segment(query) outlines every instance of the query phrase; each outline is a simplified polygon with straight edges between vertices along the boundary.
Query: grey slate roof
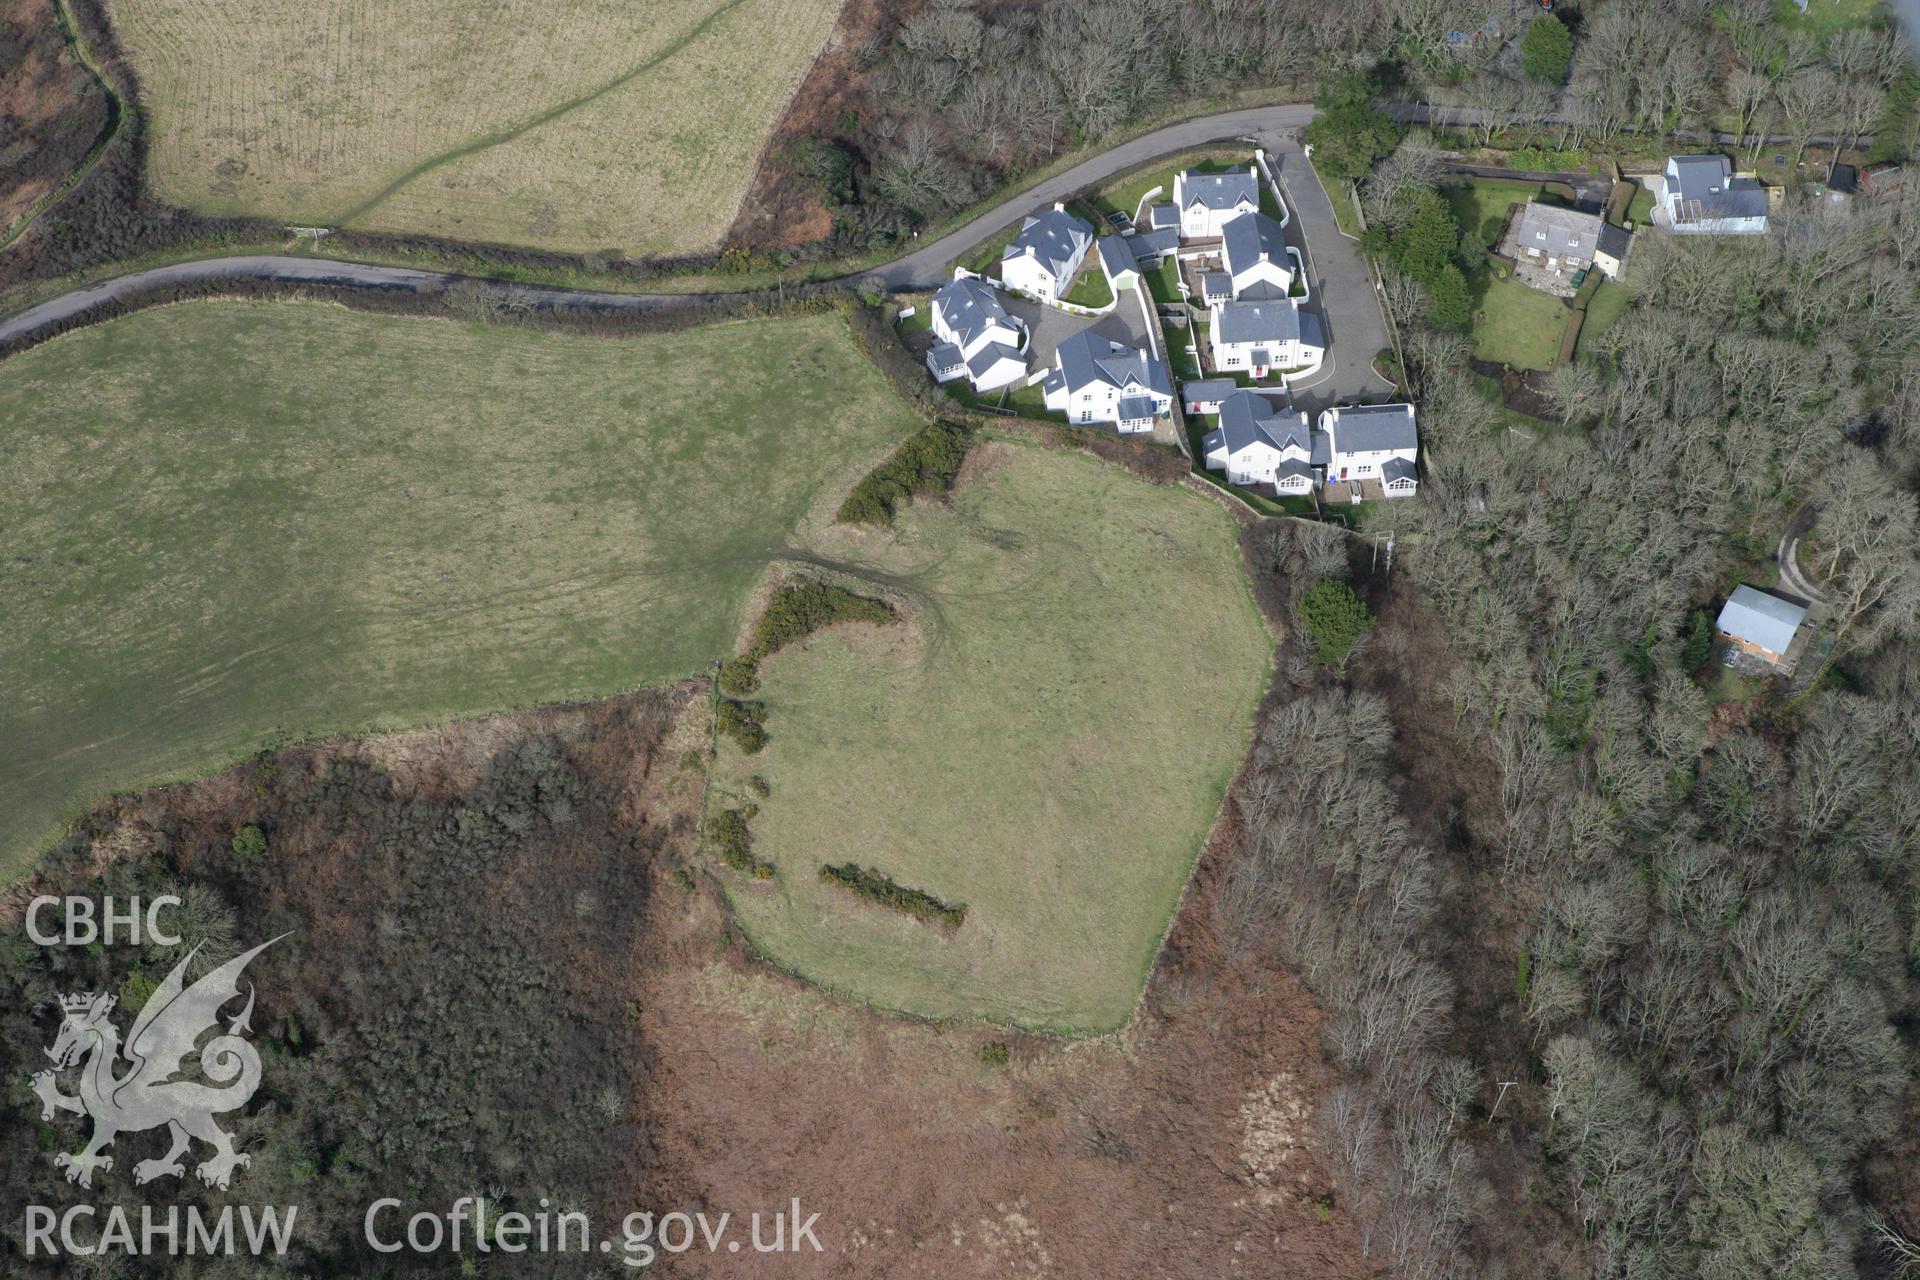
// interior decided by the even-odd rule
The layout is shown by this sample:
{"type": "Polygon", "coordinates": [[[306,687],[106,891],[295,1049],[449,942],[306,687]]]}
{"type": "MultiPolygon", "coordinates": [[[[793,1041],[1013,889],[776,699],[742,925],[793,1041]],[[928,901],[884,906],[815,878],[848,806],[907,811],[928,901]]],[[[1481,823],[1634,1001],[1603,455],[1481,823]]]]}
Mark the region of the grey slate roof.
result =
{"type": "Polygon", "coordinates": [[[1514,244],[1523,249],[1534,249],[1552,256],[1591,260],[1604,223],[1600,216],[1530,200],[1524,210],[1514,232],[1514,244]]]}
{"type": "Polygon", "coordinates": [[[1180,384],[1184,403],[1201,403],[1221,401],[1233,393],[1238,387],[1237,383],[1228,379],[1217,380],[1190,380],[1180,384]]]}
{"type": "Polygon", "coordinates": [[[1398,480],[1416,478],[1416,466],[1411,460],[1400,458],[1390,458],[1381,466],[1382,484],[1391,483],[1398,480]]]}
{"type": "Polygon", "coordinates": [[[1146,397],[1123,397],[1117,403],[1117,418],[1122,421],[1131,421],[1154,417],[1157,412],[1157,404],[1153,399],[1146,397]]]}
{"type": "Polygon", "coordinates": [[[1314,474],[1314,469],[1312,464],[1294,459],[1284,459],[1276,466],[1275,471],[1276,480],[1283,478],[1296,478],[1303,477],[1311,479],[1314,474]]]}
{"type": "Polygon", "coordinates": [[[1216,324],[1216,338],[1227,343],[1280,342],[1298,338],[1302,335],[1301,312],[1295,302],[1284,300],[1231,301],[1221,306],[1216,324]]]}
{"type": "Polygon", "coordinates": [[[963,364],[964,360],[960,347],[950,342],[938,342],[928,352],[928,362],[930,367],[938,371],[944,371],[963,364]]]}
{"type": "Polygon", "coordinates": [[[984,282],[974,278],[960,278],[943,285],[932,297],[931,304],[939,308],[943,319],[955,333],[961,345],[966,345],[996,324],[1018,325],[1005,311],[995,290],[984,282]]]}
{"type": "Polygon", "coordinates": [[[1342,453],[1412,449],[1417,448],[1418,440],[1414,410],[1410,404],[1391,404],[1338,407],[1330,429],[1342,453]]]}
{"type": "Polygon", "coordinates": [[[1618,260],[1624,260],[1631,244],[1631,235],[1625,229],[1609,223],[1602,223],[1596,247],[1598,252],[1604,253],[1618,260]]]}
{"type": "Polygon", "coordinates": [[[1024,256],[1030,249],[1055,278],[1064,284],[1069,265],[1093,240],[1093,229],[1082,220],[1059,209],[1051,209],[1042,213],[1028,216],[1023,222],[1021,231],[1009,243],[1002,255],[1003,260],[1024,256]]]}
{"type": "Polygon", "coordinates": [[[1058,368],[1064,375],[1066,388],[1072,392],[1100,381],[1123,390],[1131,380],[1140,386],[1170,397],[1173,391],[1165,365],[1141,349],[1131,348],[1095,334],[1092,330],[1082,330],[1062,342],[1057,349],[1058,368]]]}
{"type": "Polygon", "coordinates": [[[1206,272],[1201,275],[1202,292],[1204,297],[1225,299],[1232,296],[1232,279],[1226,272],[1206,272]]]}
{"type": "Polygon", "coordinates": [[[1171,202],[1151,204],[1147,209],[1147,225],[1150,230],[1157,231],[1172,229],[1177,231],[1179,224],[1179,211],[1171,202]]]}
{"type": "Polygon", "coordinates": [[[1728,158],[1718,155],[1670,156],[1669,163],[1669,195],[1677,195],[1680,201],[1677,220],[1684,223],[1709,220],[1759,217],[1769,212],[1765,189],[1754,178],[1734,178],[1728,158]]]}
{"type": "Polygon", "coordinates": [[[1735,588],[1719,615],[1716,624],[1717,630],[1776,654],[1784,654],[1805,616],[1806,610],[1800,606],[1743,584],[1735,588]]]}
{"type": "Polygon", "coordinates": [[[1210,209],[1223,210],[1232,208],[1244,199],[1257,206],[1259,201],[1258,187],[1253,174],[1247,171],[1233,171],[1215,174],[1203,174],[1188,170],[1180,174],[1180,188],[1182,197],[1187,208],[1199,203],[1210,209]]]}
{"type": "Polygon", "coordinates": [[[1109,234],[1097,238],[1097,248],[1106,274],[1111,277],[1138,270],[1138,263],[1133,250],[1121,236],[1109,234]]]}
{"type": "Polygon", "coordinates": [[[1223,254],[1228,272],[1235,276],[1265,260],[1271,261],[1290,271],[1293,264],[1287,254],[1283,227],[1277,220],[1256,211],[1240,215],[1226,223],[1222,229],[1223,254]]]}
{"type": "Polygon", "coordinates": [[[1178,245],[1178,226],[1171,228],[1158,229],[1138,234],[1130,240],[1136,261],[1144,262],[1153,258],[1161,258],[1175,251],[1178,245]]]}
{"type": "Polygon", "coordinates": [[[1222,403],[1216,432],[1219,442],[1224,442],[1230,453],[1237,453],[1255,442],[1263,442],[1280,451],[1293,447],[1312,452],[1311,435],[1304,412],[1277,410],[1269,398],[1247,390],[1238,390],[1222,403]]]}
{"type": "Polygon", "coordinates": [[[1326,346],[1321,319],[1315,312],[1297,309],[1300,334],[1300,341],[1302,345],[1325,351],[1326,346]]]}
{"type": "Polygon", "coordinates": [[[982,347],[967,363],[969,373],[976,378],[987,371],[1001,359],[1012,359],[1024,363],[1019,352],[1005,343],[991,343],[982,347]]]}

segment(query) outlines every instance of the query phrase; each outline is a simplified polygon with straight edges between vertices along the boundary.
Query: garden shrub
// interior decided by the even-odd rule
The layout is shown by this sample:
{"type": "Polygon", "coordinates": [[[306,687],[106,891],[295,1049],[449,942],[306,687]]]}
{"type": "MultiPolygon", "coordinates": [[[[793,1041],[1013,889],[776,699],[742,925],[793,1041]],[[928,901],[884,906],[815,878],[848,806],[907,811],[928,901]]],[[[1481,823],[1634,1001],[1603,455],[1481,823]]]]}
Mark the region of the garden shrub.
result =
{"type": "Polygon", "coordinates": [[[739,701],[723,698],[719,702],[716,712],[717,729],[733,739],[743,753],[754,754],[763,749],[767,741],[764,703],[757,701],[739,701]]]}
{"type": "Polygon", "coordinates": [[[752,693],[758,686],[758,665],[764,658],[818,630],[838,623],[861,621],[884,625],[895,620],[894,610],[884,602],[823,582],[790,583],[774,593],[758,623],[749,650],[723,665],[717,677],[721,691],[737,698],[752,693]]]}
{"type": "Polygon", "coordinates": [[[1366,606],[1346,583],[1333,580],[1324,580],[1305,591],[1299,609],[1301,621],[1315,645],[1315,660],[1326,665],[1336,665],[1344,660],[1361,633],[1373,625],[1373,619],[1366,606]]]}
{"type": "Polygon", "coordinates": [[[842,523],[889,524],[899,502],[917,493],[944,493],[950,489],[971,444],[972,430],[964,424],[942,421],[927,426],[903,443],[887,460],[861,480],[841,505],[836,518],[842,523]]]}
{"type": "Polygon", "coordinates": [[[268,848],[268,841],[262,830],[256,825],[248,824],[236,829],[230,844],[234,853],[246,856],[255,856],[265,853],[268,848]]]}
{"type": "Polygon", "coordinates": [[[900,886],[879,870],[849,863],[841,865],[822,864],[820,878],[831,883],[836,883],[869,900],[913,916],[938,922],[952,928],[958,928],[965,920],[967,908],[964,904],[949,904],[921,890],[900,886]]]}
{"type": "Polygon", "coordinates": [[[706,838],[713,846],[724,864],[737,871],[757,879],[771,878],[774,873],[773,864],[757,857],[753,852],[753,844],[749,823],[750,811],[730,808],[721,810],[708,819],[706,826],[706,838]]]}

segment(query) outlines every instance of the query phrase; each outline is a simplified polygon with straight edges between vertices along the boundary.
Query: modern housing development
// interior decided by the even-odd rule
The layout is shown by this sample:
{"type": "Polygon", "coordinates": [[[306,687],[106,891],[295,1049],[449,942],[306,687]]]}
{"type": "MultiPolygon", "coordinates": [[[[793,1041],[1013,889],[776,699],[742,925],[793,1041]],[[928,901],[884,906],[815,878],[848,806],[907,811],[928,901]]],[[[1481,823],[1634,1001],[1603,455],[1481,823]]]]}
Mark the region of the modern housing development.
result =
{"type": "Polygon", "coordinates": [[[1319,487],[1344,487],[1351,498],[1411,496],[1417,489],[1418,432],[1414,406],[1405,403],[1330,408],[1320,413],[1316,427],[1309,429],[1306,413],[1291,408],[1283,394],[1236,390],[1220,402],[1218,426],[1203,438],[1202,451],[1206,467],[1224,472],[1229,483],[1246,486],[1271,484],[1281,495],[1304,495],[1319,487]]]}

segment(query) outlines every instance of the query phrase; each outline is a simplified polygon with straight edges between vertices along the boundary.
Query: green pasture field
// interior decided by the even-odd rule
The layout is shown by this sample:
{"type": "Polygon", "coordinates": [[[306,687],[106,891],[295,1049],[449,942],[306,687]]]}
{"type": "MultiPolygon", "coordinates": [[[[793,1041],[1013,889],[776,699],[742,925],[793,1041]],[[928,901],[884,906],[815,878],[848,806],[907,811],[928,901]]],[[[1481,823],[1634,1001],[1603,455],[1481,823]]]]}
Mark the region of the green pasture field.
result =
{"type": "Polygon", "coordinates": [[[0,884],[19,876],[65,821],[110,791],[202,774],[277,741],[426,724],[494,710],[600,695],[697,673],[731,650],[765,568],[825,522],[852,482],[919,424],[832,316],[733,323],[638,338],[590,338],[439,320],[374,316],[316,303],[198,302],[151,310],[75,332],[0,364],[0,498],[7,553],[0,563],[0,884]]]}
{"type": "Polygon", "coordinates": [[[918,1015],[976,1017],[1069,1034],[1101,1033],[1126,1023],[1251,730],[1274,644],[1249,593],[1232,520],[1221,505],[1178,486],[1156,487],[1081,454],[999,441],[947,503],[914,503],[889,531],[828,531],[820,554],[874,580],[906,605],[902,624],[834,628],[761,664],[770,744],[752,757],[724,745],[716,776],[722,792],[756,804],[755,852],[778,866],[774,881],[729,877],[732,906],[751,939],[777,964],[849,997],[918,1015]],[[871,866],[901,885],[968,908],[956,930],[871,903],[818,876],[821,864],[871,866]]]}

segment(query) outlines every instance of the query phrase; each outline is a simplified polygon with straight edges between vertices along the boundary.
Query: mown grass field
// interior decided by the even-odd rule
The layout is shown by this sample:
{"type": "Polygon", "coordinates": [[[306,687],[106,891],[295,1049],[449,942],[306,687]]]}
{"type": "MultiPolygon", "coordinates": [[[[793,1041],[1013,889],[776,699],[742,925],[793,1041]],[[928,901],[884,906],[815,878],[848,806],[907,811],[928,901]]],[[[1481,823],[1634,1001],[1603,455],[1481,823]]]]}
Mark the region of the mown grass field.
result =
{"type": "Polygon", "coordinates": [[[888,575],[915,610],[904,626],[836,628],[761,665],[770,744],[754,757],[724,747],[719,780],[744,799],[755,773],[770,787],[753,822],[756,852],[779,866],[774,882],[731,881],[733,906],[752,939],[779,964],[851,997],[925,1016],[975,1016],[1074,1034],[1107,1031],[1127,1020],[1252,725],[1272,646],[1241,569],[1233,522],[1220,505],[1178,487],[1156,488],[1081,454],[997,443],[998,463],[958,489],[950,506],[916,503],[889,533],[828,533],[822,552],[888,575]],[[969,910],[954,931],[865,901],[819,878],[819,865],[852,861],[969,910]]]}
{"type": "Polygon", "coordinates": [[[840,0],[586,0],[560,5],[511,0],[480,6],[453,0],[363,0],[349,5],[257,0],[226,7],[200,0],[108,0],[113,21],[137,68],[152,121],[151,179],[161,196],[200,211],[573,251],[615,250],[629,254],[696,252],[714,247],[738,211],[764,141],[833,25],[840,0]]]}
{"type": "Polygon", "coordinates": [[[620,341],[356,313],[317,304],[207,303],[155,309],[74,333],[0,365],[0,498],[7,554],[0,561],[0,883],[17,875],[60,822],[107,791],[204,772],[276,739],[429,723],[488,710],[597,695],[695,673],[731,649],[764,568],[826,519],[852,481],[918,424],[831,316],[722,325],[620,341]]]}

